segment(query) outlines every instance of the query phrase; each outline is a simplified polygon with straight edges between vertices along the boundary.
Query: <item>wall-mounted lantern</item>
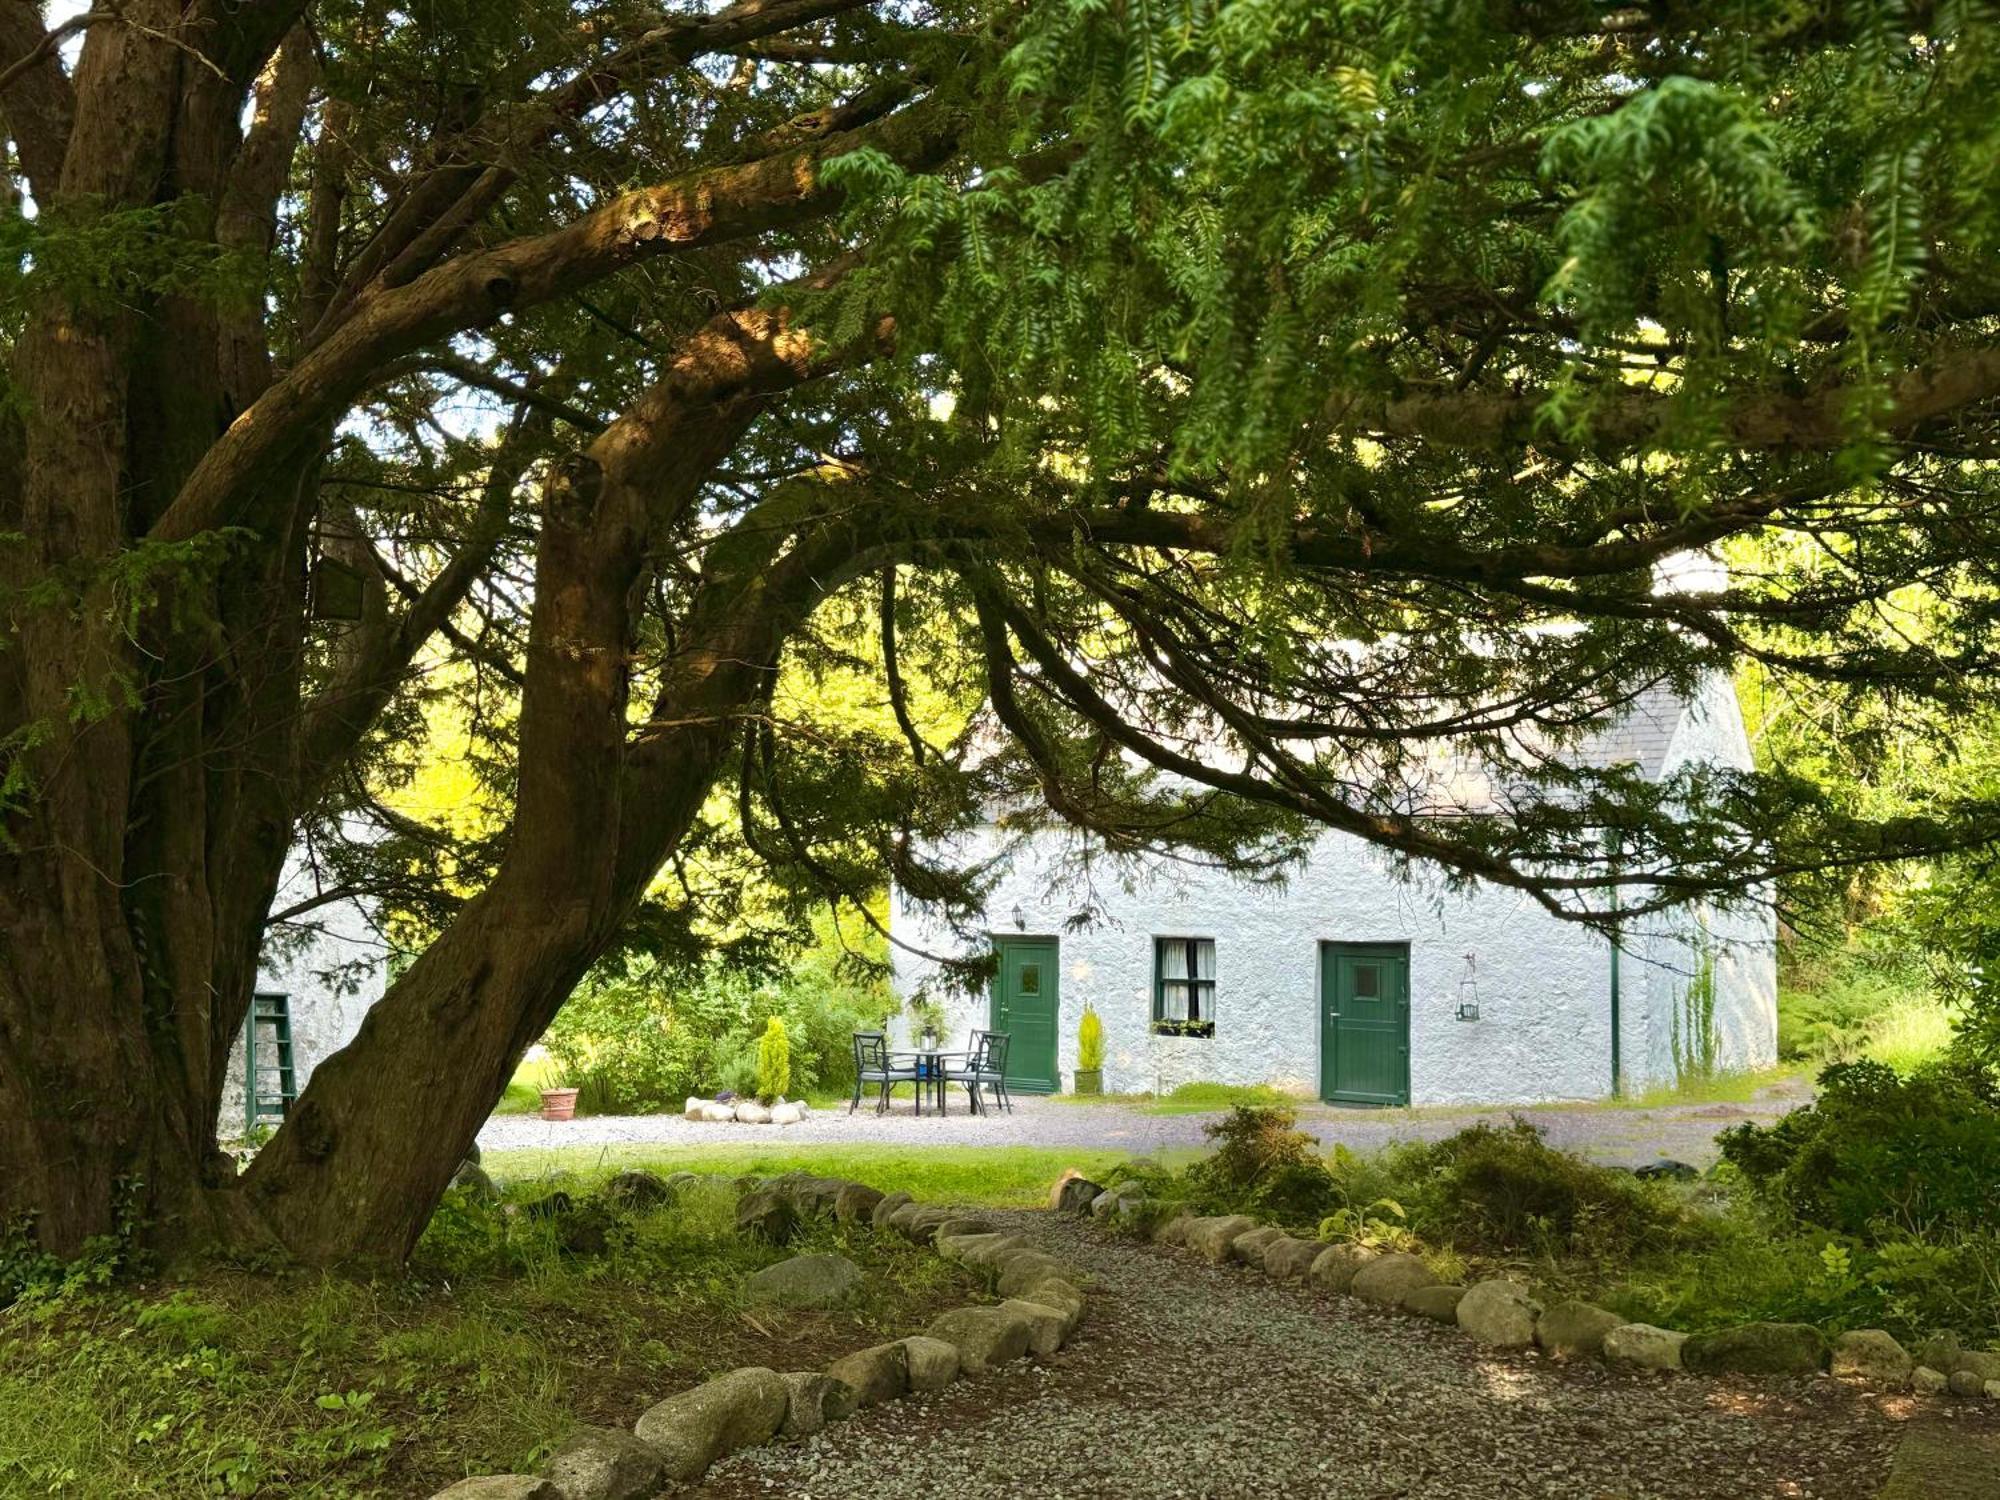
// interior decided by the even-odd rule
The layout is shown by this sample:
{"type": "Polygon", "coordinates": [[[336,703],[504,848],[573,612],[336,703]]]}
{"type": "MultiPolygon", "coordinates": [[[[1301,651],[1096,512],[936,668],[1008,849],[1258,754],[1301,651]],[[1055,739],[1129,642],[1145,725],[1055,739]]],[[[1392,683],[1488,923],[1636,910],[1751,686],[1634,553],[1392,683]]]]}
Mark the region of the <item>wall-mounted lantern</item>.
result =
{"type": "Polygon", "coordinates": [[[1018,931],[1025,931],[1027,920],[1022,907],[1017,904],[1012,911],[1013,922],[1018,931]]]}
{"type": "Polygon", "coordinates": [[[1475,955],[1468,952],[1465,956],[1465,966],[1458,988],[1456,1019],[1462,1022],[1473,1022],[1480,1019],[1480,1009],[1475,970],[1476,966],[1475,955]]]}

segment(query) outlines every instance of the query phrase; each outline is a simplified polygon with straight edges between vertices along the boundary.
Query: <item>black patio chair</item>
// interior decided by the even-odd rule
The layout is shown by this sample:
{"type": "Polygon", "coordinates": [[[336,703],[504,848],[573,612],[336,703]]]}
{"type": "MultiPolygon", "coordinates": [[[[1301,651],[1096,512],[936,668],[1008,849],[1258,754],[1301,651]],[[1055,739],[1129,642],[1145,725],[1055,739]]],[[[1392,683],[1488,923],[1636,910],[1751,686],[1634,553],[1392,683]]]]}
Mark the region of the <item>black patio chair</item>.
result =
{"type": "Polygon", "coordinates": [[[1010,1034],[974,1029],[964,1065],[947,1070],[946,1081],[965,1084],[975,1113],[985,1113],[980,1090],[990,1087],[997,1102],[1009,1113],[1013,1108],[1006,1084],[1006,1066],[1010,1034]]]}
{"type": "Polygon", "coordinates": [[[914,1068],[899,1068],[891,1066],[885,1033],[880,1032],[855,1032],[852,1036],[856,1075],[853,1097],[850,1104],[850,1115],[858,1107],[865,1087],[875,1086],[879,1091],[876,1113],[881,1114],[888,1110],[891,1090],[896,1084],[904,1082],[918,1083],[918,1075],[914,1068]]]}

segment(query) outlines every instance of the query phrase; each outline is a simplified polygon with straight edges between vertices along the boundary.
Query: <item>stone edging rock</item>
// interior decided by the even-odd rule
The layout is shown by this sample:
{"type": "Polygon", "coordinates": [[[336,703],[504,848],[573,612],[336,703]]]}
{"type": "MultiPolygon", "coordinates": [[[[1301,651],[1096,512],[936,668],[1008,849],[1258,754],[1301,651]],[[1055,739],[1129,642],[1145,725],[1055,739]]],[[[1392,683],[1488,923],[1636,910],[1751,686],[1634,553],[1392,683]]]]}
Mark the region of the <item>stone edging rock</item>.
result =
{"type": "Polygon", "coordinates": [[[645,1500],[700,1477],[718,1459],[748,1447],[810,1435],[866,1406],[943,1389],[957,1379],[984,1374],[1018,1358],[1051,1355],[1073,1335],[1085,1315],[1079,1274],[1019,1236],[1000,1233],[973,1210],[921,1205],[904,1193],[884,1194],[861,1183],[796,1174],[766,1182],[739,1178],[738,1229],[778,1240],[788,1239],[799,1218],[826,1216],[895,1233],[979,1272],[1003,1301],[955,1308],[935,1318],[925,1332],[853,1352],[819,1372],[778,1372],[758,1366],[732,1370],[653,1405],[631,1431],[591,1427],[578,1431],[551,1456],[546,1475],[495,1475],[467,1478],[435,1493],[431,1500],[645,1500]]]}
{"type": "Polygon", "coordinates": [[[1806,1324],[1758,1322],[1696,1335],[1627,1321],[1602,1308],[1571,1299],[1543,1305],[1524,1284],[1493,1278],[1465,1287],[1445,1286],[1416,1255],[1299,1238],[1243,1215],[1195,1216],[1179,1206],[1147,1198],[1132,1186],[1109,1191],[1077,1175],[1066,1175],[1051,1192],[1051,1209],[1090,1216],[1101,1225],[1189,1251],[1215,1264],[1237,1262],[1259,1267],[1275,1280],[1296,1280],[1455,1326],[1474,1340],[1497,1350],[1539,1349],[1554,1358],[1594,1357],[1629,1368],[1768,1375],[1831,1374],[1890,1390],[2000,1398],[2000,1351],[1965,1351],[1951,1336],[1930,1339],[1913,1355],[1885,1330],[1852,1330],[1829,1343],[1818,1329],[1806,1324]]]}

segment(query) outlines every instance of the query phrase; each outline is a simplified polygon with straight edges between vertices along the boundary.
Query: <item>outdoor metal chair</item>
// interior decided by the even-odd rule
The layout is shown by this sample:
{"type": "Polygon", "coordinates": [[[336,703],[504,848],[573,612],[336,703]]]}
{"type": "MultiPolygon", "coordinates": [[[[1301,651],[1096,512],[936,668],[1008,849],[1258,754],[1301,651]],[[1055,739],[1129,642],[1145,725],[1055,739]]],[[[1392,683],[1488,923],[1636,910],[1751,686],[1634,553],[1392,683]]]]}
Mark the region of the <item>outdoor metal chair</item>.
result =
{"type": "Polygon", "coordinates": [[[1006,1083],[1006,1065],[1010,1034],[974,1029],[964,1066],[947,1071],[947,1082],[965,1083],[975,1113],[985,1113],[980,1089],[990,1087],[996,1100],[1008,1113],[1013,1109],[1006,1083]]]}
{"type": "Polygon", "coordinates": [[[850,1115],[859,1106],[864,1088],[872,1086],[878,1089],[877,1114],[885,1113],[889,1107],[890,1091],[896,1084],[905,1082],[918,1083],[918,1074],[914,1068],[900,1068],[891,1066],[885,1032],[854,1032],[852,1037],[856,1075],[853,1097],[850,1104],[850,1115]]]}

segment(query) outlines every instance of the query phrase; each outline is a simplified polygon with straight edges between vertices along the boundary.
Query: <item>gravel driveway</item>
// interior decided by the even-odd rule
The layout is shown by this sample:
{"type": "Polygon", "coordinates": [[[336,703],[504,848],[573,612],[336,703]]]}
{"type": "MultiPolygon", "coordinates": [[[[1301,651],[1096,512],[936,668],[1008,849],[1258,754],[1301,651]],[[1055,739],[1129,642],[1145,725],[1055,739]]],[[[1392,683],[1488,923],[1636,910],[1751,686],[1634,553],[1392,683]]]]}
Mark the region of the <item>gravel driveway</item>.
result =
{"type": "Polygon", "coordinates": [[[1072,1220],[1020,1213],[983,1215],[1029,1235],[1097,1278],[1086,1325],[1054,1360],[875,1409],[800,1444],[750,1450],[722,1463],[686,1494],[720,1500],[941,1496],[956,1500],[1082,1500],[1086,1497],[1323,1497],[1327,1500],[1753,1500],[1864,1500],[1877,1494],[1906,1418],[1932,1403],[1867,1396],[1826,1380],[1755,1383],[1617,1373],[1591,1361],[1559,1367],[1536,1356],[1491,1356],[1447,1328],[1148,1246],[1108,1241],[1072,1220]]]}
{"type": "MultiPolygon", "coordinates": [[[[722,1145],[794,1148],[815,1145],[875,1144],[914,1147],[945,1145],[1116,1149],[1138,1154],[1205,1144],[1201,1128],[1220,1114],[1155,1115],[1125,1104],[1080,1104],[1041,1098],[1020,1098],[1013,1113],[973,1117],[959,1103],[949,1115],[916,1117],[909,1102],[899,1100],[888,1115],[878,1116],[866,1106],[850,1116],[844,1107],[819,1111],[795,1126],[700,1124],[674,1116],[590,1117],[555,1124],[532,1116],[496,1116],[480,1131],[481,1150],[644,1144],[668,1146],[722,1145]]],[[[1550,1143],[1610,1164],[1635,1166],[1667,1157],[1705,1166],[1716,1157],[1715,1135],[1748,1119],[1766,1123],[1811,1097],[1803,1082],[1765,1089],[1747,1105],[1676,1105],[1649,1109],[1570,1106],[1515,1110],[1546,1129],[1550,1143]]],[[[1477,1120],[1505,1122],[1509,1109],[1365,1110],[1311,1106],[1300,1109],[1302,1124],[1330,1149],[1336,1142],[1363,1151],[1396,1140],[1443,1137],[1477,1120]]]]}

